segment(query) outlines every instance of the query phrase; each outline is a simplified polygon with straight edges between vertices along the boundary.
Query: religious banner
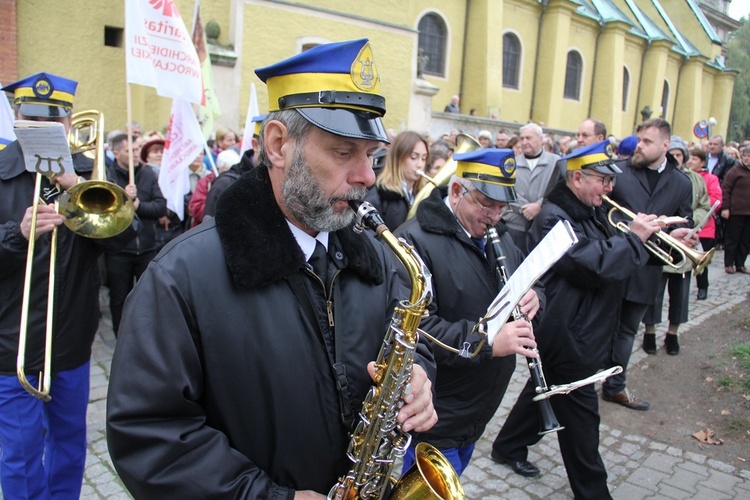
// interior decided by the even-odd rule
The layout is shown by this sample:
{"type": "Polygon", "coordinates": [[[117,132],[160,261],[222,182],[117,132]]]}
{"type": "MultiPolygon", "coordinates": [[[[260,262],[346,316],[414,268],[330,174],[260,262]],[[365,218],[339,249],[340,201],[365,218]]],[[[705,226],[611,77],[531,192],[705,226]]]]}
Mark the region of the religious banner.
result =
{"type": "MultiPolygon", "coordinates": [[[[0,150],[4,149],[7,145],[16,140],[16,136],[14,132],[14,115],[9,102],[3,95],[0,99],[0,150]]],[[[2,84],[0,84],[0,88],[2,88],[2,84]]]]}
{"type": "Polygon", "coordinates": [[[203,97],[203,101],[199,111],[199,122],[203,131],[204,136],[207,140],[213,134],[215,126],[215,120],[221,116],[221,112],[218,99],[216,95],[212,72],[212,68],[206,37],[201,18],[199,2],[196,1],[193,32],[192,39],[200,62],[202,73],[203,97]]]}
{"type": "Polygon", "coordinates": [[[190,103],[182,99],[173,99],[170,121],[166,136],[163,157],[158,179],[160,188],[167,201],[167,208],[176,213],[180,219],[184,220],[184,197],[190,190],[190,184],[188,168],[190,164],[202,150],[205,142],[200,126],[190,103]]]}
{"type": "Polygon", "coordinates": [[[125,0],[126,23],[126,66],[127,82],[155,88],[160,96],[186,100],[198,104],[203,103],[202,75],[200,62],[191,38],[172,0],[125,0]]]}

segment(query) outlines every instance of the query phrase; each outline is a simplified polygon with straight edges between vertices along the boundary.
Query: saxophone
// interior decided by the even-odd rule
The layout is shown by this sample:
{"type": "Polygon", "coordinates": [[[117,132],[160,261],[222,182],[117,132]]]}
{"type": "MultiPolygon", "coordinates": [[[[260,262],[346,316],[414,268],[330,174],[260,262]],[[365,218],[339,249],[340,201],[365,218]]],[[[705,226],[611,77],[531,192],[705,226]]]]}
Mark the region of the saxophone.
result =
{"type": "MultiPolygon", "coordinates": [[[[388,245],[407,270],[412,284],[410,299],[401,301],[397,306],[375,363],[376,371],[374,382],[363,403],[359,421],[350,438],[347,454],[352,463],[350,470],[333,486],[328,495],[329,500],[382,499],[388,490],[395,461],[404,455],[411,442],[411,436],[402,430],[397,420],[398,413],[403,404],[402,396],[410,390],[414,355],[419,338],[418,327],[430,299],[430,273],[421,259],[406,242],[395,237],[386,226],[376,209],[366,202],[350,201],[350,205],[357,215],[354,231],[361,232],[366,227],[376,232],[388,245]]],[[[463,489],[456,473],[447,459],[434,447],[426,443],[419,443],[416,448],[416,464],[394,486],[390,494],[390,499],[453,499],[464,498],[463,489]]]]}

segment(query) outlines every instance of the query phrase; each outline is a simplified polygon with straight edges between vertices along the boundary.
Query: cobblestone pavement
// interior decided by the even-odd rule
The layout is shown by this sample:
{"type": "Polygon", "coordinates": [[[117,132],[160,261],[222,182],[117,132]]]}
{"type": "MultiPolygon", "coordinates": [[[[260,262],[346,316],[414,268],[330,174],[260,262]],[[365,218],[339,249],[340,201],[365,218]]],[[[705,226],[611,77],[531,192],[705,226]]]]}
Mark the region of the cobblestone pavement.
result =
{"type": "MultiPolygon", "coordinates": [[[[750,464],[742,469],[687,450],[672,447],[643,436],[624,433],[603,421],[600,429],[601,443],[600,450],[609,474],[609,486],[614,498],[631,500],[651,498],[724,500],[750,497],[750,464]]],[[[492,442],[526,381],[528,372],[520,360],[503,402],[477,446],[471,463],[461,478],[468,499],[563,499],[572,497],[556,438],[548,435],[529,451],[529,459],[542,470],[540,478],[530,479],[515,474],[508,468],[494,463],[489,457],[492,442]]],[[[102,318],[93,348],[91,372],[91,393],[87,419],[89,446],[82,495],[82,499],[126,499],[131,498],[117,476],[107,450],[105,434],[105,407],[110,364],[115,344],[106,298],[106,289],[102,291],[102,318]]],[[[729,276],[723,272],[723,252],[717,252],[710,267],[711,287],[708,301],[695,302],[694,279],[692,284],[689,322],[681,326],[681,333],[687,332],[702,321],[744,300],[750,290],[750,276],[737,274],[729,276]]],[[[648,356],[640,349],[640,342],[636,341],[630,364],[635,366],[648,356]]]]}

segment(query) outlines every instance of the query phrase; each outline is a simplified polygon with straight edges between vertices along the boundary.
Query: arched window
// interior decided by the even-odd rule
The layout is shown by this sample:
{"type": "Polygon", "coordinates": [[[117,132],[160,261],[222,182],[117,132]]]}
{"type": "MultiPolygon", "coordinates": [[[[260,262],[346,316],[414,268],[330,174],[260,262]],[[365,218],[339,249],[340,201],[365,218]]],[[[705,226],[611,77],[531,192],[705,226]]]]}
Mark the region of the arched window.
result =
{"type": "Polygon", "coordinates": [[[630,81],[630,75],[628,69],[625,67],[623,67],[623,83],[622,106],[622,111],[625,112],[627,111],[628,97],[629,93],[630,81]]]}
{"type": "Polygon", "coordinates": [[[419,36],[418,45],[420,56],[426,57],[423,72],[432,75],[445,76],[445,59],[447,31],[446,25],[441,17],[433,13],[429,13],[422,17],[418,24],[419,36]]]}
{"type": "Polygon", "coordinates": [[[572,50],[568,52],[566,70],[564,92],[564,97],[571,99],[580,100],[580,95],[582,76],[582,58],[578,52],[572,50]]]}
{"type": "Polygon", "coordinates": [[[663,86],[663,90],[661,104],[661,117],[666,119],[668,110],[669,94],[670,90],[669,88],[669,84],[667,80],[665,80],[663,86]]]}
{"type": "Polygon", "coordinates": [[[521,55],[521,45],[517,35],[510,33],[506,33],[503,37],[503,87],[519,89],[519,78],[521,55]]]}

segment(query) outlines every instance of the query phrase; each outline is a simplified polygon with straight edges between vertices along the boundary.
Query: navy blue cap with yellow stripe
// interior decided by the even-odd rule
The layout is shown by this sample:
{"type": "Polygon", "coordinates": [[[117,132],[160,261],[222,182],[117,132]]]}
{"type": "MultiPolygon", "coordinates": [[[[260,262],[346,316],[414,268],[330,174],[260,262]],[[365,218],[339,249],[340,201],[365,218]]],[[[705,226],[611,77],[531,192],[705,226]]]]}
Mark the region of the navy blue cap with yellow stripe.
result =
{"type": "Polygon", "coordinates": [[[267,114],[264,114],[260,115],[254,116],[251,118],[251,122],[254,123],[254,129],[253,134],[254,136],[258,136],[260,135],[261,127],[263,122],[267,116],[267,114]]]}
{"type": "Polygon", "coordinates": [[[586,169],[609,175],[623,173],[615,163],[613,156],[613,150],[610,141],[606,139],[588,146],[577,149],[562,159],[566,161],[566,167],[568,171],[572,171],[586,169]]]}
{"type": "Polygon", "coordinates": [[[326,131],[340,136],[385,142],[389,142],[381,119],[385,112],[385,98],[380,95],[380,78],[368,38],[350,41],[320,45],[278,63],[255,70],[256,75],[267,84],[270,112],[291,109],[295,109],[312,124],[326,131]]]}
{"type": "Polygon", "coordinates": [[[41,72],[5,86],[1,90],[14,93],[14,104],[19,106],[19,113],[25,117],[58,118],[67,116],[71,111],[78,82],[48,73],[41,72]]]}
{"type": "Polygon", "coordinates": [[[517,200],[515,189],[516,165],[514,151],[510,149],[487,148],[463,153],[455,153],[452,158],[457,161],[456,176],[471,180],[475,187],[492,200],[506,202],[513,202],[517,200]]]}

